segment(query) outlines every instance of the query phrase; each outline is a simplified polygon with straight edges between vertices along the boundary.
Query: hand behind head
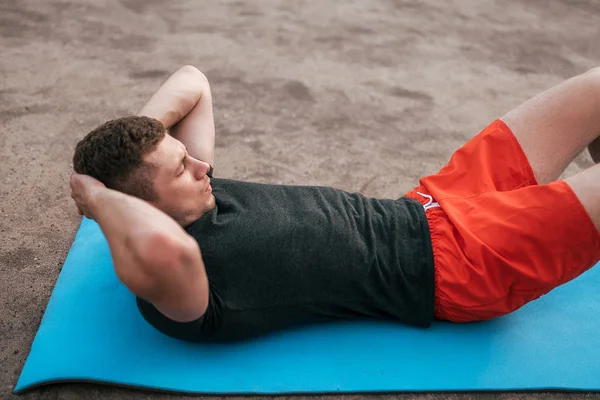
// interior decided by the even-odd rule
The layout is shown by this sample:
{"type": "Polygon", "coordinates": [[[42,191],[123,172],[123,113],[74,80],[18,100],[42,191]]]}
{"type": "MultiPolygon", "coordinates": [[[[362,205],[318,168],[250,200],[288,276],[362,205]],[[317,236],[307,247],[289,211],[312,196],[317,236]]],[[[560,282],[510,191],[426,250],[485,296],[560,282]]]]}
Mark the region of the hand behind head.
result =
{"type": "Polygon", "coordinates": [[[70,177],[71,196],[75,202],[79,215],[84,215],[91,219],[95,219],[90,209],[90,203],[93,198],[94,194],[98,192],[98,190],[106,189],[104,184],[90,176],[74,172],[70,177]]]}

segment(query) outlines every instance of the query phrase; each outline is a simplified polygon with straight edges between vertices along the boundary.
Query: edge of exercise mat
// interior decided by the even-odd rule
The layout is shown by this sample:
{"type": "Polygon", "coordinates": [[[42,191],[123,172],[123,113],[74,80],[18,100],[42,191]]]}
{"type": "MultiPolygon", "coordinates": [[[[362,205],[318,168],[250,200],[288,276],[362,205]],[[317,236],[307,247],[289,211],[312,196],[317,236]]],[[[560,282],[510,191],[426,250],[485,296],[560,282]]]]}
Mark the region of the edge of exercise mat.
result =
{"type": "MultiPolygon", "coordinates": [[[[28,356],[18,381],[13,391],[14,394],[20,394],[46,385],[64,383],[93,383],[108,386],[124,387],[157,392],[180,394],[192,394],[219,395],[228,394],[245,395],[276,394],[299,395],[310,395],[344,393],[445,393],[468,392],[537,392],[542,391],[565,392],[599,392],[600,388],[581,385],[570,387],[566,385],[539,385],[517,388],[510,385],[495,384],[489,385],[468,385],[462,384],[453,385],[443,384],[438,388],[411,389],[409,384],[399,385],[398,389],[371,389],[366,384],[365,389],[357,389],[355,385],[348,386],[348,382],[342,385],[332,383],[330,388],[318,388],[314,390],[289,390],[281,387],[259,388],[249,388],[218,390],[206,390],[176,389],[129,382],[123,382],[113,379],[103,379],[80,377],[60,377],[43,380],[32,379],[30,383],[24,383],[23,378],[28,367],[28,363],[40,331],[39,326],[28,356]]],[[[94,222],[84,219],[79,228],[63,265],[67,264],[72,257],[73,250],[85,240],[82,236],[87,234],[95,228],[94,222]]],[[[49,311],[51,311],[55,301],[55,290],[62,278],[63,271],[61,270],[40,325],[44,322],[49,311]]],[[[91,241],[96,239],[92,236],[91,241]]]]}
{"type": "MultiPolygon", "coordinates": [[[[62,265],[61,270],[54,285],[51,295],[44,312],[43,316],[37,329],[36,334],[29,349],[28,355],[26,359],[16,384],[12,393],[19,394],[26,390],[56,382],[54,380],[44,381],[37,383],[26,385],[21,384],[24,373],[28,367],[28,363],[32,351],[36,343],[40,330],[40,328],[46,318],[47,318],[48,312],[52,307],[54,302],[56,288],[61,280],[63,273],[63,268],[69,261],[72,256],[73,250],[78,244],[78,241],[85,232],[88,226],[90,226],[89,221],[86,223],[86,218],[82,218],[66,257],[62,265]]],[[[65,382],[68,380],[58,380],[65,382]]]]}
{"type": "Polygon", "coordinates": [[[214,395],[225,395],[229,394],[236,395],[303,395],[307,396],[318,395],[345,394],[359,393],[372,394],[424,393],[432,394],[439,393],[501,393],[509,392],[530,393],[550,392],[557,393],[600,393],[599,388],[545,386],[526,388],[515,388],[510,386],[493,388],[468,388],[460,387],[448,389],[414,389],[382,390],[362,390],[338,388],[334,390],[317,390],[313,391],[307,390],[261,390],[251,391],[247,390],[205,391],[163,388],[156,386],[131,384],[117,381],[78,378],[60,378],[41,381],[13,389],[13,394],[21,395],[38,388],[55,384],[95,384],[107,387],[116,387],[168,394],[180,394],[187,395],[196,394],[209,396],[214,395]]]}

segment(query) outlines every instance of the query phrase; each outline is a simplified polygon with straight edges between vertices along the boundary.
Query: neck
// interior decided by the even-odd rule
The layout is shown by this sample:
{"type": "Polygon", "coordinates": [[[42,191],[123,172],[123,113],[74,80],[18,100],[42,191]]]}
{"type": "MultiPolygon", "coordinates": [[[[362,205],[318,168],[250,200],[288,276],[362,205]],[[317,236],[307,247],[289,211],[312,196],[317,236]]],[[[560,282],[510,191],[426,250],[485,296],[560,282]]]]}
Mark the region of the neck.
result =
{"type": "Polygon", "coordinates": [[[204,212],[196,212],[184,214],[183,216],[175,217],[171,217],[184,228],[188,227],[190,225],[199,219],[203,216],[211,211],[215,208],[215,207],[214,203],[213,206],[209,209],[204,212]]]}

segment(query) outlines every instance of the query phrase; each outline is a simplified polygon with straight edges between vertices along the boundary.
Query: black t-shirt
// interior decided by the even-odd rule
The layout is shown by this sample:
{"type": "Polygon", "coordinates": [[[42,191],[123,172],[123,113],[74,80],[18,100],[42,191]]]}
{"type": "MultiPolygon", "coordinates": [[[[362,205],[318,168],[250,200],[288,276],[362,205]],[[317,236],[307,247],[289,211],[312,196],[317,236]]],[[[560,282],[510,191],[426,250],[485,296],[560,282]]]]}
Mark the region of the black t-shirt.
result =
{"type": "Polygon", "coordinates": [[[397,320],[413,325],[427,327],[433,319],[434,295],[433,255],[426,216],[422,205],[411,198],[377,199],[326,187],[260,184],[213,178],[211,183],[217,206],[185,229],[198,241],[209,281],[209,304],[206,313],[197,321],[178,323],[163,316],[150,304],[138,298],[139,308],[146,319],[159,330],[171,336],[185,340],[238,340],[297,325],[335,320],[367,318],[397,320]]]}

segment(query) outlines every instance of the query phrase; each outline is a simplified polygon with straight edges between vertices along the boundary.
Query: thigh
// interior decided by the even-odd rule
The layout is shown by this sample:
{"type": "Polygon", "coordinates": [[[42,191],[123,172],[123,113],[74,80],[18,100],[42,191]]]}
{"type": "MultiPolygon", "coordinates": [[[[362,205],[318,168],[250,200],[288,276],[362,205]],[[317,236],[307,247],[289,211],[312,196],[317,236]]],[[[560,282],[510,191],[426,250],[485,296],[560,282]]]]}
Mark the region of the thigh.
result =
{"type": "Polygon", "coordinates": [[[420,182],[431,196],[443,206],[444,201],[448,199],[472,197],[485,192],[507,191],[530,185],[536,184],[535,176],[519,143],[507,125],[500,120],[496,120],[454,153],[449,163],[436,174],[424,177],[420,182]]]}
{"type": "Polygon", "coordinates": [[[598,230],[600,232],[600,164],[597,165],[570,177],[565,180],[570,186],[581,202],[598,230]]]}
{"type": "Polygon", "coordinates": [[[542,184],[551,182],[559,178],[562,173],[573,159],[580,153],[596,138],[600,135],[600,79],[600,69],[594,69],[585,74],[574,77],[534,97],[512,110],[501,118],[510,128],[520,144],[530,163],[538,182],[542,184]]]}
{"type": "Polygon", "coordinates": [[[580,275],[595,264],[600,256],[600,236],[586,211],[568,184],[562,180],[545,185],[533,185],[512,191],[484,193],[469,199],[455,199],[447,202],[446,209],[454,230],[453,238],[459,243],[463,259],[462,263],[451,265],[444,264],[444,255],[438,258],[437,272],[438,294],[442,300],[437,313],[438,317],[459,322],[485,320],[509,313],[580,275]]]}

